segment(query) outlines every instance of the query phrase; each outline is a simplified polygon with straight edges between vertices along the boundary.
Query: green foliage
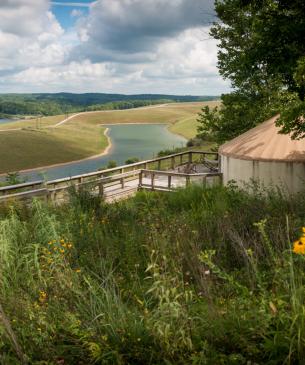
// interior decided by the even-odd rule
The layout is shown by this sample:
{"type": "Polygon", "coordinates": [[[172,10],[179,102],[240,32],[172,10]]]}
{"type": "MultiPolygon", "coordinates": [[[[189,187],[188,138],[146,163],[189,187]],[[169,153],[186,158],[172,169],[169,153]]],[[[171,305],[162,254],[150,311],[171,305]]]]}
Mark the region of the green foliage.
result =
{"type": "Polygon", "coordinates": [[[222,95],[222,107],[217,111],[203,110],[199,119],[201,124],[198,131],[201,138],[214,138],[221,143],[238,135],[260,123],[279,112],[283,113],[278,125],[282,127],[282,133],[293,132],[295,138],[302,138],[304,130],[303,124],[304,110],[303,102],[305,97],[304,66],[305,45],[303,40],[305,35],[305,10],[303,1],[268,0],[264,1],[218,0],[215,4],[216,13],[220,21],[215,22],[211,30],[211,35],[219,41],[218,64],[220,74],[225,78],[230,80],[234,90],[231,94],[222,95]]]}
{"type": "Polygon", "coordinates": [[[220,144],[237,136],[243,133],[276,114],[280,111],[282,105],[289,101],[289,95],[285,92],[280,94],[276,90],[272,93],[269,89],[267,93],[256,94],[252,94],[241,92],[234,92],[222,95],[222,106],[211,109],[207,106],[203,108],[198,118],[199,125],[197,130],[198,132],[198,137],[204,140],[213,140],[220,144]]]}
{"type": "Polygon", "coordinates": [[[17,172],[10,172],[12,173],[8,173],[5,178],[5,185],[15,185],[20,184],[25,182],[25,179],[20,177],[20,174],[17,172]]]}
{"type": "Polygon", "coordinates": [[[139,158],[135,157],[132,157],[128,158],[125,162],[125,164],[132,164],[140,161],[139,158]]]}
{"type": "Polygon", "coordinates": [[[117,167],[117,162],[114,160],[110,160],[109,162],[108,160],[107,168],[113,168],[117,167]]]}
{"type": "Polygon", "coordinates": [[[251,193],[238,189],[232,184],[229,188],[219,187],[203,188],[194,186],[173,194],[140,192],[135,198],[109,205],[87,192],[72,190],[70,203],[55,207],[36,201],[30,206],[0,207],[0,308],[12,329],[9,335],[1,314],[0,325],[0,362],[16,365],[26,358],[30,364],[165,364],[301,364],[304,358],[305,338],[304,276],[305,256],[294,254],[290,241],[298,238],[305,219],[304,207],[305,195],[287,196],[279,191],[264,191],[253,185],[251,193]]]}

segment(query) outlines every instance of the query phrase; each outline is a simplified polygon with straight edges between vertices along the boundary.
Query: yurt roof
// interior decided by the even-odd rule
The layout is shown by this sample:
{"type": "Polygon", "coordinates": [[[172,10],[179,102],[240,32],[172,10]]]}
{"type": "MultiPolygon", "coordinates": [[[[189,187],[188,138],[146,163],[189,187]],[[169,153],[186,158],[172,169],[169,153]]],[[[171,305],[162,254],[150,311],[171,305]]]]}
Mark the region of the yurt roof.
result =
{"type": "Polygon", "coordinates": [[[279,115],[277,115],[254,128],[226,143],[220,147],[219,152],[222,155],[229,156],[237,159],[252,160],[277,161],[286,161],[305,162],[305,139],[297,140],[292,140],[288,134],[278,134],[280,128],[276,127],[275,122],[279,115]]]}

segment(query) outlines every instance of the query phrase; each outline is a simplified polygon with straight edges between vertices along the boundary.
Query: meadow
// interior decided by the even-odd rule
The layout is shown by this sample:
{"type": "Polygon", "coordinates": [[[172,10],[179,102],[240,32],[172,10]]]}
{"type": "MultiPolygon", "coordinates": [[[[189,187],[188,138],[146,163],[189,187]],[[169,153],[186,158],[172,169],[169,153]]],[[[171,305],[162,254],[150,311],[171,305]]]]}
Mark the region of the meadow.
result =
{"type": "Polygon", "coordinates": [[[135,198],[109,205],[85,191],[76,192],[71,189],[70,203],[56,207],[36,201],[29,208],[18,203],[0,208],[0,363],[5,364],[142,364],[170,365],[199,364],[303,364],[305,353],[305,328],[304,279],[305,257],[304,214],[305,192],[289,197],[278,190],[262,190],[256,185],[251,186],[251,194],[232,185],[228,187],[193,187],[170,194],[140,192],[135,198]]]}
{"type": "MultiPolygon", "coordinates": [[[[1,156],[0,173],[15,171],[77,160],[100,154],[109,145],[104,133],[105,129],[101,124],[124,123],[168,123],[172,132],[190,138],[196,136],[197,120],[197,114],[206,102],[198,103],[172,103],[164,106],[151,108],[142,108],[120,111],[111,111],[91,112],[77,116],[60,126],[54,128],[55,124],[66,118],[64,115],[21,121],[1,125],[0,136],[0,152],[1,156]],[[12,130],[20,127],[22,130],[12,130]]],[[[217,102],[207,102],[211,105],[217,105],[217,102]]]]}

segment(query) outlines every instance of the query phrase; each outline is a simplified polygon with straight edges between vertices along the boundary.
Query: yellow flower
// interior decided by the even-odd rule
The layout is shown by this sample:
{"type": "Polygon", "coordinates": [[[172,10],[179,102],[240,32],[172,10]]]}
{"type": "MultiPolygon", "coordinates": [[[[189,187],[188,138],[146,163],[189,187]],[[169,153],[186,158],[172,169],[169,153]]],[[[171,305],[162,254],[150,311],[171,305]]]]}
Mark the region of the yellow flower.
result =
{"type": "Polygon", "coordinates": [[[47,297],[47,296],[46,292],[42,291],[39,291],[39,299],[38,299],[40,303],[44,303],[46,301],[47,297]]]}
{"type": "Polygon", "coordinates": [[[80,273],[81,271],[81,269],[76,269],[75,271],[76,273],[80,273]]]}
{"type": "Polygon", "coordinates": [[[305,227],[302,227],[302,231],[304,235],[305,233],[305,227]]]}
{"type": "Polygon", "coordinates": [[[305,239],[303,240],[302,241],[302,237],[300,240],[294,242],[293,245],[293,252],[297,254],[301,254],[304,255],[305,253],[305,239]]]}

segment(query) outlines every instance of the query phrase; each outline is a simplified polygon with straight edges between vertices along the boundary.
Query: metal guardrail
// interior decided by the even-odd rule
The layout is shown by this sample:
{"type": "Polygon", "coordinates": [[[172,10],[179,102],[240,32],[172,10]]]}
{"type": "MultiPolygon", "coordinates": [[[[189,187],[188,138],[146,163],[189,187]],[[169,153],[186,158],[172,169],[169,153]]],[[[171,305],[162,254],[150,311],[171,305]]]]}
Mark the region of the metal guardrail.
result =
{"type": "Polygon", "coordinates": [[[155,176],[168,176],[168,185],[171,190],[171,179],[174,177],[185,177],[187,186],[192,176],[200,176],[204,177],[220,175],[219,173],[194,174],[190,174],[175,172],[161,171],[162,166],[166,162],[166,168],[174,169],[177,165],[190,164],[195,161],[196,155],[200,157],[200,161],[204,161],[208,157],[214,156],[216,161],[219,158],[217,153],[201,151],[187,151],[179,153],[126,165],[85,174],[78,175],[70,177],[48,181],[41,180],[27,183],[2,187],[0,189],[0,203],[9,199],[30,199],[39,196],[47,199],[56,200],[57,195],[63,193],[73,186],[77,189],[83,187],[90,187],[93,189],[98,189],[98,194],[103,195],[106,188],[119,183],[123,190],[126,181],[132,179],[139,179],[138,187],[151,186],[151,190],[155,188],[154,184],[155,176]],[[143,184],[143,175],[151,175],[151,184],[143,184]],[[157,169],[148,169],[150,166],[157,169]]]}

